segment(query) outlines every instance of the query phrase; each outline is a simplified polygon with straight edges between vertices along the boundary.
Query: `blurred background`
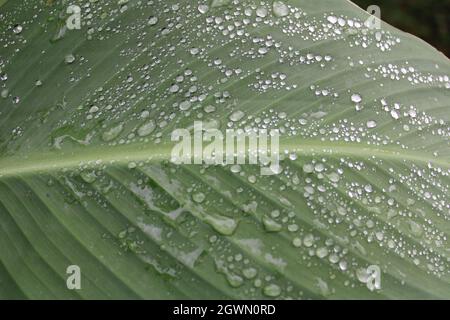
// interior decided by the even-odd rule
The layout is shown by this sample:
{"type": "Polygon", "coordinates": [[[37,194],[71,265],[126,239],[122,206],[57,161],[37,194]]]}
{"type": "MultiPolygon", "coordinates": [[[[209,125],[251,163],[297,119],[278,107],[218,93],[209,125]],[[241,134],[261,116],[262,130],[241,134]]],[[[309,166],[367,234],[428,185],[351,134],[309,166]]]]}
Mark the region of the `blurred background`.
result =
{"type": "Polygon", "coordinates": [[[450,0],[350,0],[366,10],[369,5],[378,5],[381,10],[381,19],[402,30],[415,35],[421,38],[429,43],[445,54],[450,58],[450,0]]]}

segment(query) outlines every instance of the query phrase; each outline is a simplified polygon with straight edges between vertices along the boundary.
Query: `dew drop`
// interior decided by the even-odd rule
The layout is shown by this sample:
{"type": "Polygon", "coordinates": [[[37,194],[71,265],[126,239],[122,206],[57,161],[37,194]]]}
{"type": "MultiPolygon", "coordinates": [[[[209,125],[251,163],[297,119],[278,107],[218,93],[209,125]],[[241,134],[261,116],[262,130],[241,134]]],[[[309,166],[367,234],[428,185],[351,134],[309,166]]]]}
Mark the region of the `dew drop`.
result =
{"type": "Polygon", "coordinates": [[[225,235],[229,236],[233,234],[236,229],[238,225],[237,221],[231,218],[223,216],[211,215],[206,215],[204,218],[206,222],[212,226],[216,231],[223,235],[225,235]]]}
{"type": "Polygon", "coordinates": [[[9,90],[7,89],[3,89],[0,94],[3,99],[4,97],[4,99],[8,97],[9,93],[9,90]]]}
{"type": "Polygon", "coordinates": [[[202,203],[205,199],[207,197],[203,194],[205,193],[198,192],[200,193],[194,193],[192,197],[194,201],[198,203],[202,203]]]}
{"type": "Polygon", "coordinates": [[[123,124],[120,124],[116,126],[111,128],[103,133],[102,135],[102,139],[106,142],[112,141],[113,140],[117,137],[119,136],[123,129],[123,124]]]}
{"type": "Polygon", "coordinates": [[[266,296],[271,297],[276,297],[280,295],[281,293],[281,289],[278,285],[274,284],[270,284],[265,287],[264,288],[263,292],[266,296]]]}
{"type": "Polygon", "coordinates": [[[20,25],[15,25],[13,29],[13,33],[15,34],[19,34],[23,31],[23,27],[20,25]]]}
{"type": "Polygon", "coordinates": [[[185,111],[189,109],[190,109],[191,105],[191,102],[189,101],[183,101],[179,106],[180,110],[185,111]]]}
{"type": "Polygon", "coordinates": [[[376,121],[370,120],[366,123],[367,128],[375,128],[377,125],[376,121]]]}
{"type": "Polygon", "coordinates": [[[275,16],[280,17],[284,17],[288,15],[289,13],[289,9],[287,5],[281,1],[275,1],[273,4],[273,11],[275,16]]]}
{"type": "Polygon", "coordinates": [[[75,60],[75,56],[73,54],[70,54],[66,55],[64,60],[66,64],[72,64],[75,60]]]}
{"type": "Polygon", "coordinates": [[[353,94],[351,97],[351,101],[355,103],[360,103],[362,100],[361,96],[358,94],[353,94]]]}
{"type": "Polygon", "coordinates": [[[268,12],[267,8],[261,7],[256,10],[256,15],[261,18],[265,18],[267,16],[268,12]]]}
{"type": "Polygon", "coordinates": [[[280,224],[270,218],[266,216],[264,216],[262,220],[263,220],[263,224],[266,231],[271,232],[277,232],[281,231],[282,227],[280,224]]]}
{"type": "Polygon", "coordinates": [[[242,119],[245,115],[245,113],[239,110],[238,110],[234,112],[230,115],[230,120],[234,122],[236,122],[242,119]]]}
{"type": "Polygon", "coordinates": [[[148,25],[152,26],[157,24],[158,20],[158,18],[154,16],[150,17],[149,17],[148,21],[148,25]]]}
{"type": "Polygon", "coordinates": [[[336,24],[338,20],[337,17],[333,16],[328,16],[327,19],[327,21],[333,24],[336,24]]]}
{"type": "Polygon", "coordinates": [[[209,8],[208,5],[203,4],[198,6],[198,11],[202,14],[206,14],[204,13],[208,12],[209,8]]]}
{"type": "Polygon", "coordinates": [[[150,120],[138,128],[137,132],[140,137],[142,137],[147,136],[153,132],[156,126],[155,127],[155,122],[152,120],[150,120]]]}

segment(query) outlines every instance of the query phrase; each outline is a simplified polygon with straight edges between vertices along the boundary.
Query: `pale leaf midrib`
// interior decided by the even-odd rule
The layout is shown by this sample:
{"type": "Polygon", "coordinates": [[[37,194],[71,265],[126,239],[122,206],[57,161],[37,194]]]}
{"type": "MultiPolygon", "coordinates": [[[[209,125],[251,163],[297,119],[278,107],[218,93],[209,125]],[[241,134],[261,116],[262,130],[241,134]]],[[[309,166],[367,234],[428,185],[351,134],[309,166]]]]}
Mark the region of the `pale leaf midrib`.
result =
{"type": "MultiPolygon", "coordinates": [[[[65,169],[69,170],[82,168],[82,166],[95,167],[114,165],[126,165],[131,162],[158,162],[170,159],[172,145],[140,145],[136,146],[87,148],[69,152],[58,151],[18,156],[11,156],[0,159],[0,178],[4,177],[56,171],[65,169]]],[[[450,168],[450,161],[444,158],[437,158],[417,152],[404,150],[397,150],[385,147],[378,147],[353,143],[336,143],[330,144],[314,141],[297,142],[292,139],[287,139],[280,142],[280,153],[286,150],[297,153],[299,157],[303,156],[340,157],[349,157],[353,159],[362,159],[372,157],[381,160],[392,160],[412,162],[423,164],[430,164],[446,169],[450,168]]]]}

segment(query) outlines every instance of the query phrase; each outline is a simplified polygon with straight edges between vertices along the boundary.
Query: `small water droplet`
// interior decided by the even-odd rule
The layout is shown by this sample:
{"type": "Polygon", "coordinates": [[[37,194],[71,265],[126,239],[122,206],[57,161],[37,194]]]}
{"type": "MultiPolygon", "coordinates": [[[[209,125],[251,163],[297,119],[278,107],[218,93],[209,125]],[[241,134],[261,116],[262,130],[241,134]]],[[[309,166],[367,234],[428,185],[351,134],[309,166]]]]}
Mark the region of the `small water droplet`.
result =
{"type": "Polygon", "coordinates": [[[3,99],[4,97],[4,99],[8,97],[9,93],[9,90],[7,89],[3,89],[0,94],[3,99]]]}
{"type": "Polygon", "coordinates": [[[205,197],[204,193],[199,192],[194,194],[193,195],[192,197],[194,201],[198,203],[202,203],[205,200],[206,196],[205,197]]]}
{"type": "Polygon", "coordinates": [[[351,97],[351,101],[355,103],[360,103],[362,101],[362,97],[358,94],[353,94],[351,97]]]}
{"type": "Polygon", "coordinates": [[[23,31],[23,27],[22,26],[17,24],[17,25],[14,26],[13,31],[14,34],[19,34],[23,31]]]}
{"type": "Polygon", "coordinates": [[[366,126],[367,124],[367,128],[375,128],[377,125],[376,121],[370,120],[368,122],[367,120],[366,126]]]}
{"type": "Polygon", "coordinates": [[[72,64],[75,60],[75,56],[72,54],[68,54],[66,55],[64,60],[66,64],[72,64]]]}

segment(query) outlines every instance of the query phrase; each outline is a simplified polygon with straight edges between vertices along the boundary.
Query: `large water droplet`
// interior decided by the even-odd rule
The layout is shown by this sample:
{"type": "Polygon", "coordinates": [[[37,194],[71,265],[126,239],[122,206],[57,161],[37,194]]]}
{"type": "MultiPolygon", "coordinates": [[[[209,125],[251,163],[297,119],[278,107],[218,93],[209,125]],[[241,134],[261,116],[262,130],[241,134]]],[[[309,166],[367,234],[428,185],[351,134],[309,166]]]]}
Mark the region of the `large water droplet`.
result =
{"type": "Polygon", "coordinates": [[[107,142],[114,140],[115,138],[119,136],[123,129],[123,124],[120,124],[116,126],[111,128],[103,133],[102,135],[102,139],[107,142]]]}
{"type": "Polygon", "coordinates": [[[242,119],[245,115],[245,113],[239,110],[238,110],[234,112],[230,115],[230,120],[234,122],[236,122],[242,119]]]}
{"type": "Polygon", "coordinates": [[[228,236],[233,234],[236,229],[238,225],[237,221],[231,218],[223,216],[211,215],[206,215],[205,217],[205,221],[211,225],[216,231],[224,235],[228,236]]]}
{"type": "Polygon", "coordinates": [[[203,4],[198,6],[198,11],[203,14],[206,14],[204,13],[208,12],[209,8],[208,5],[203,4]]]}
{"type": "Polygon", "coordinates": [[[153,132],[155,128],[155,124],[153,120],[150,120],[138,128],[137,132],[140,137],[142,137],[147,136],[153,132]]]}
{"type": "Polygon", "coordinates": [[[281,289],[278,285],[274,284],[270,284],[270,285],[265,286],[263,291],[266,296],[271,297],[276,297],[280,295],[281,293],[281,289]]]}
{"type": "Polygon", "coordinates": [[[273,4],[273,11],[275,16],[279,17],[283,17],[288,15],[289,14],[289,10],[288,6],[281,1],[275,1],[273,4]]]}
{"type": "Polygon", "coordinates": [[[152,26],[157,24],[158,20],[158,18],[154,16],[150,17],[149,17],[148,21],[148,25],[152,26]]]}

